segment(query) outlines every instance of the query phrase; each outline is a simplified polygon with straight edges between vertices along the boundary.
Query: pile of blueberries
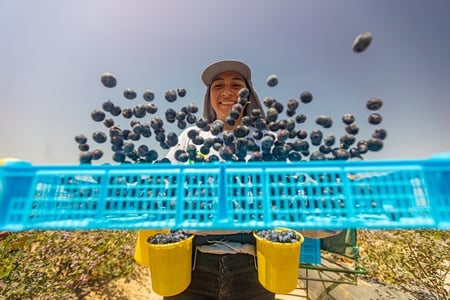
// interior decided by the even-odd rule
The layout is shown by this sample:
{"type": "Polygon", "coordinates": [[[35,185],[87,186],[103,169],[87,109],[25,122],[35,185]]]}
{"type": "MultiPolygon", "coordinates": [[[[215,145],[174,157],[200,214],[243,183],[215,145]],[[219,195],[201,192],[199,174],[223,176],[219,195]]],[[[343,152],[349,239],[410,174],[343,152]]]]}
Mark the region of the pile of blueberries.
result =
{"type": "MultiPolygon", "coordinates": [[[[151,90],[145,90],[142,95],[144,102],[131,107],[121,107],[109,100],[102,103],[102,108],[91,112],[92,121],[104,123],[104,130],[92,132],[91,139],[98,144],[104,144],[109,140],[112,152],[112,161],[119,163],[149,163],[170,162],[165,158],[158,158],[158,152],[148,145],[157,145],[165,151],[178,144],[178,132],[167,132],[165,124],[174,123],[180,131],[191,125],[188,136],[192,143],[187,149],[176,150],[175,157],[179,162],[249,161],[290,161],[362,159],[365,153],[382,150],[387,131],[381,128],[375,129],[369,139],[356,140],[359,128],[352,113],[344,114],[341,121],[345,124],[345,132],[339,137],[329,134],[325,134],[323,130],[332,127],[333,119],[326,115],[318,115],[314,121],[319,127],[308,132],[300,127],[308,118],[305,114],[296,112],[301,103],[305,104],[312,103],[313,95],[308,91],[302,92],[299,98],[291,98],[285,104],[272,97],[265,97],[262,101],[267,113],[255,108],[249,116],[245,116],[234,130],[224,130],[225,123],[234,126],[248,100],[249,90],[245,88],[239,92],[239,99],[233,107],[225,121],[217,120],[210,124],[202,117],[197,115],[199,109],[197,103],[191,103],[181,107],[178,111],[168,107],[163,116],[157,116],[158,108],[154,103],[155,93],[151,90]],[[117,116],[129,121],[129,128],[123,128],[114,121],[117,116]],[[212,138],[203,138],[200,131],[210,131],[212,138]],[[156,142],[144,142],[148,138],[154,138],[156,142]],[[282,116],[284,111],[286,117],[282,116]]],[[[88,137],[82,133],[74,137],[80,151],[79,162],[89,164],[103,157],[103,151],[97,148],[92,150],[88,142],[88,137]]],[[[378,98],[370,98],[365,105],[370,112],[368,122],[373,125],[379,125],[382,121],[382,117],[377,111],[382,107],[383,101],[378,98]]],[[[363,52],[369,45],[372,39],[371,34],[366,32],[358,36],[353,43],[353,50],[358,53],[363,52]]],[[[186,88],[166,90],[164,97],[166,101],[172,103],[186,95],[186,88]]],[[[112,73],[104,73],[101,78],[102,84],[109,89],[117,86],[117,80],[112,73]]],[[[135,100],[138,94],[131,88],[123,90],[124,99],[135,100]]],[[[265,83],[272,88],[278,84],[278,76],[270,75],[265,83]]]]}
{"type": "Polygon", "coordinates": [[[295,231],[291,230],[280,231],[278,230],[271,230],[267,229],[269,230],[260,230],[256,231],[256,235],[264,239],[272,242],[285,243],[295,243],[300,241],[299,237],[295,231]]]}
{"type": "Polygon", "coordinates": [[[191,236],[191,234],[188,234],[181,230],[177,230],[167,233],[158,233],[154,235],[149,237],[147,241],[152,244],[166,244],[178,242],[185,240],[191,236]]]}

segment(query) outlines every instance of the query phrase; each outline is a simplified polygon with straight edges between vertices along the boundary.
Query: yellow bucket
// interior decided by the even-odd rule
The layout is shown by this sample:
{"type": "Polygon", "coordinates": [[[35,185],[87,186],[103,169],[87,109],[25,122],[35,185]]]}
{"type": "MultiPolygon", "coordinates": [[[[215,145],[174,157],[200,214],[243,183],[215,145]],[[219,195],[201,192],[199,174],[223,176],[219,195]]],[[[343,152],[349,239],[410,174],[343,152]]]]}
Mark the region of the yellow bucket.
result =
{"type": "Polygon", "coordinates": [[[134,257],[137,263],[143,266],[149,267],[150,266],[149,259],[149,253],[147,243],[147,239],[151,236],[155,235],[158,233],[167,233],[171,231],[168,229],[150,229],[148,230],[139,230],[138,233],[136,244],[135,248],[134,257]]]}
{"type": "MultiPolygon", "coordinates": [[[[258,276],[259,282],[268,290],[274,293],[288,293],[295,289],[297,285],[301,246],[305,238],[300,233],[295,232],[299,238],[299,241],[294,243],[282,243],[269,241],[259,236],[255,231],[253,234],[256,239],[256,248],[257,256],[258,276]]],[[[286,231],[291,230],[284,228],[276,228],[275,231],[286,231]]]]}
{"type": "Polygon", "coordinates": [[[147,242],[150,264],[150,268],[152,284],[152,288],[154,292],[162,296],[172,296],[180,293],[188,287],[191,281],[192,261],[192,241],[195,235],[191,235],[185,240],[173,243],[165,244],[152,244],[147,242]]]}

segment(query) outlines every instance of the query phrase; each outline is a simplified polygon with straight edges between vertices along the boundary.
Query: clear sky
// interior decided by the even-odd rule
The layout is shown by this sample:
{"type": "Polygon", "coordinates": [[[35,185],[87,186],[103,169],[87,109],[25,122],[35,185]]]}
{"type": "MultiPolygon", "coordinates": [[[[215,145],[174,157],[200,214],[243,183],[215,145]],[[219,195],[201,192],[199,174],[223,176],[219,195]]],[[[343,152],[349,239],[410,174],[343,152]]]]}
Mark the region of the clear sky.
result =
{"type": "MultiPolygon", "coordinates": [[[[389,132],[382,151],[368,154],[365,159],[389,159],[428,158],[434,153],[450,151],[449,115],[450,111],[450,0],[376,0],[371,1],[349,0],[288,1],[234,0],[225,1],[191,0],[152,1],[144,0],[15,1],[0,0],[0,157],[13,156],[39,164],[77,164],[79,151],[73,137],[81,133],[89,135],[94,131],[103,129],[103,125],[91,120],[90,113],[108,98],[123,107],[143,102],[141,95],[146,88],[156,92],[156,102],[161,116],[169,105],[163,98],[167,89],[186,88],[187,96],[170,105],[179,107],[191,102],[201,103],[204,91],[200,78],[203,68],[216,60],[233,58],[245,61],[252,67],[254,84],[261,98],[272,96],[283,102],[307,90],[314,94],[313,102],[300,108],[309,118],[304,127],[309,130],[317,127],[313,121],[318,114],[333,116],[334,127],[324,132],[339,135],[345,130],[340,118],[345,113],[353,113],[361,129],[357,139],[367,139],[375,128],[384,128],[389,132]],[[369,125],[367,119],[369,112],[365,107],[366,100],[377,96],[385,102],[380,111],[384,120],[379,126],[369,125]],[[364,53],[354,53],[351,48],[354,38],[366,30],[373,34],[372,44],[364,53]],[[100,77],[103,72],[113,72],[119,81],[117,87],[109,90],[101,85],[100,77]],[[136,89],[139,100],[125,100],[121,94],[126,87],[136,89]],[[271,89],[264,82],[269,74],[279,75],[279,85],[271,89]]],[[[146,143],[158,147],[151,137],[146,143]]],[[[111,161],[108,151],[104,161],[111,161]]]]}

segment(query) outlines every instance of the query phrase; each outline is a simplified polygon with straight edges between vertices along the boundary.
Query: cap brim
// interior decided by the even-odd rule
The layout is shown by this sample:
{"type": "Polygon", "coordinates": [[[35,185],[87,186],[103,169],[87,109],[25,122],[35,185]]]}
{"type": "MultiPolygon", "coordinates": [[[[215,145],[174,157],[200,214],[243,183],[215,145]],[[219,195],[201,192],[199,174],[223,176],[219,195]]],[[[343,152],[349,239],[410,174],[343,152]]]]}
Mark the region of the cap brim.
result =
{"type": "Polygon", "coordinates": [[[201,78],[205,85],[209,86],[213,79],[219,74],[225,72],[233,71],[238,73],[242,75],[247,81],[251,81],[251,72],[249,66],[244,63],[240,61],[234,60],[222,60],[224,61],[219,61],[208,66],[203,72],[201,78]]]}

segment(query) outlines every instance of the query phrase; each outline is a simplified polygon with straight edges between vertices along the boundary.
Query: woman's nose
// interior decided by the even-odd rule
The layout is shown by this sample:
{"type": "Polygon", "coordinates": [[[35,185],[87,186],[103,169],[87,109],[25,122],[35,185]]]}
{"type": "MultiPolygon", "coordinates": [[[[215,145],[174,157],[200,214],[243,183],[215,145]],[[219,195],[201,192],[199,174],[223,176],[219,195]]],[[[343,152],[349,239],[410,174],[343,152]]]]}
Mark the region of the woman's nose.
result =
{"type": "Polygon", "coordinates": [[[233,97],[234,95],[234,93],[229,89],[225,89],[222,93],[222,97],[227,98],[233,97]]]}

